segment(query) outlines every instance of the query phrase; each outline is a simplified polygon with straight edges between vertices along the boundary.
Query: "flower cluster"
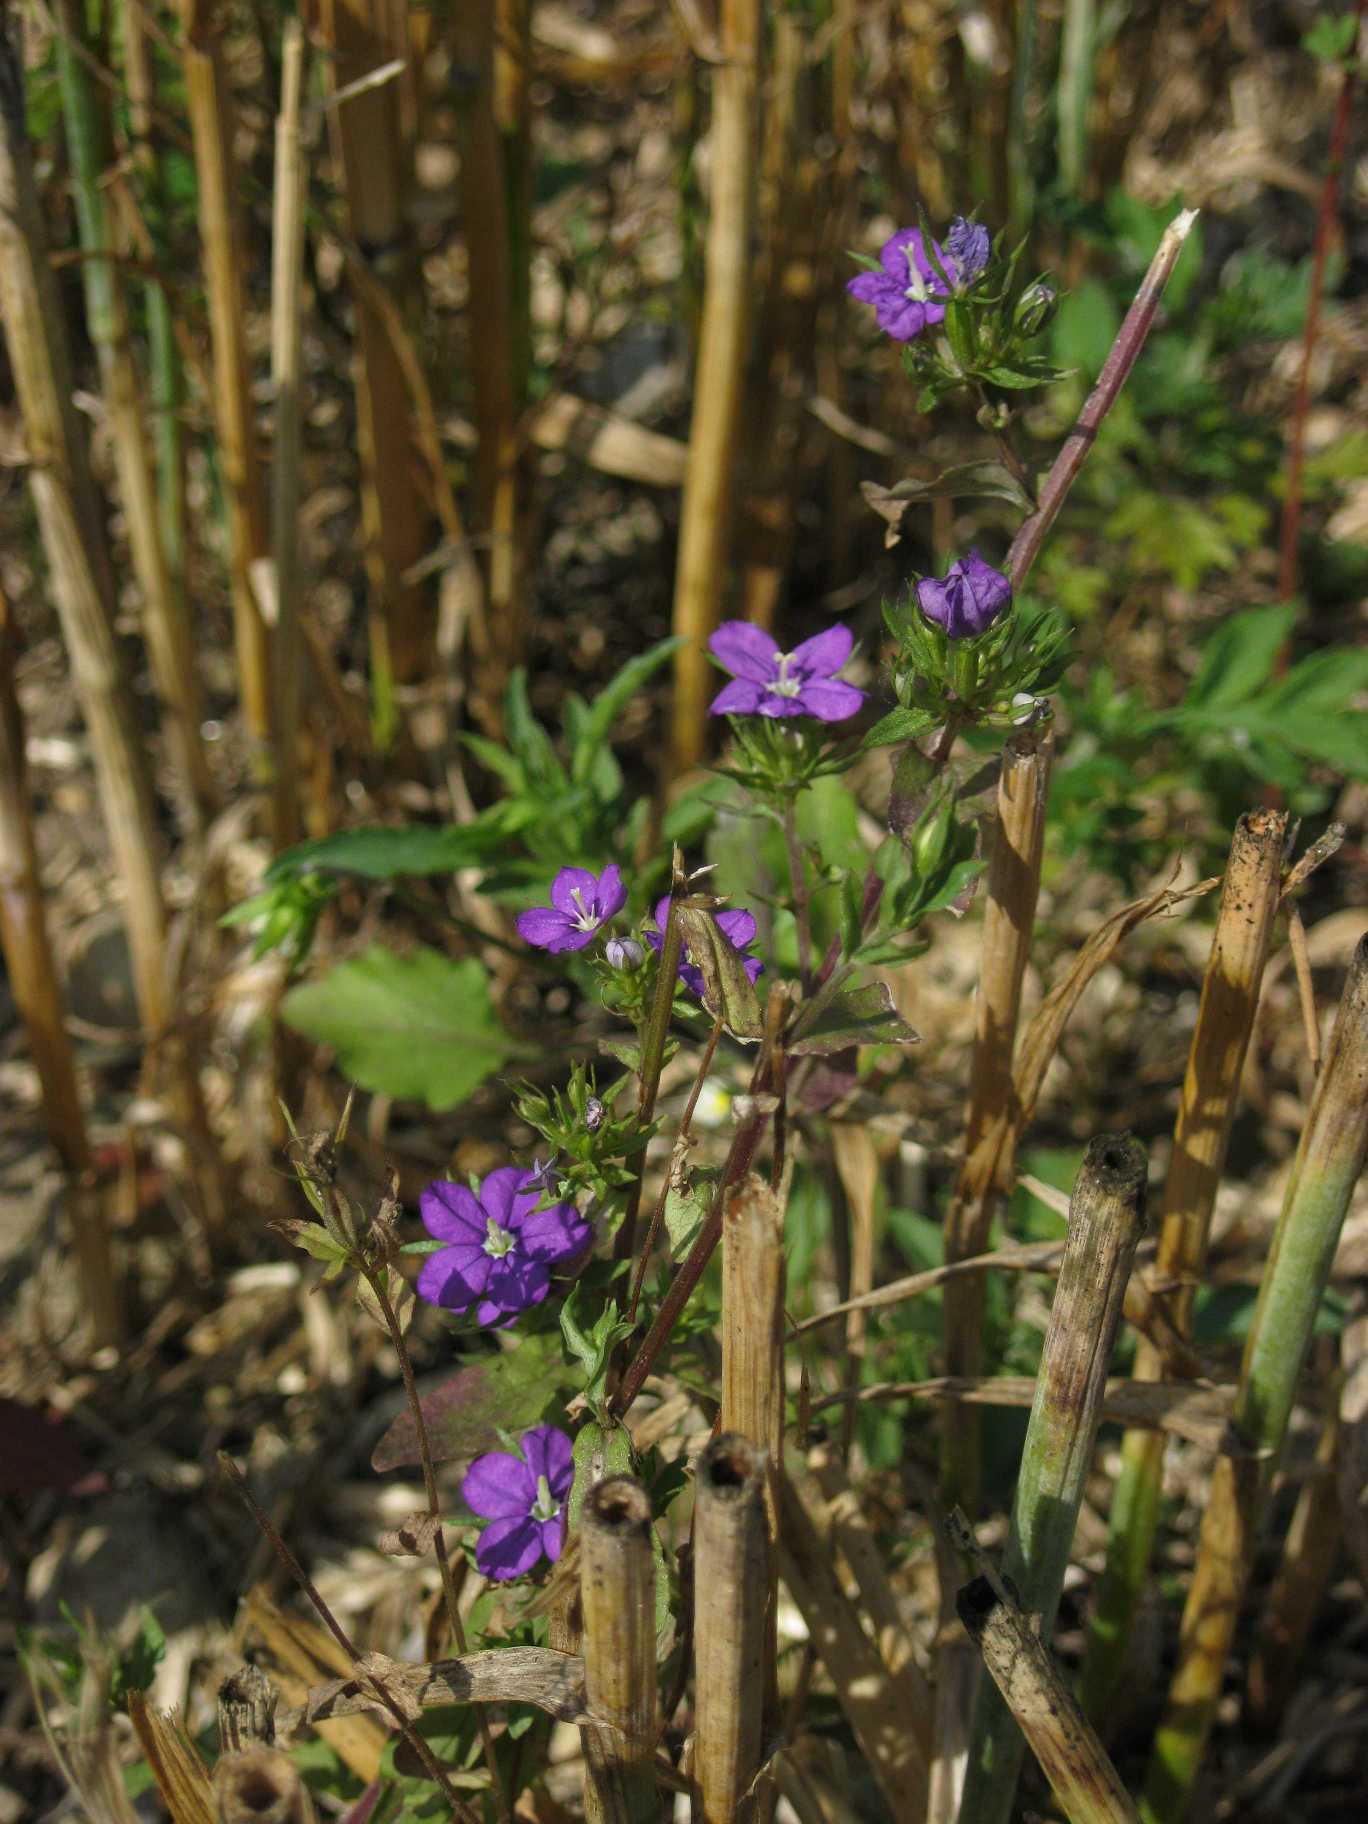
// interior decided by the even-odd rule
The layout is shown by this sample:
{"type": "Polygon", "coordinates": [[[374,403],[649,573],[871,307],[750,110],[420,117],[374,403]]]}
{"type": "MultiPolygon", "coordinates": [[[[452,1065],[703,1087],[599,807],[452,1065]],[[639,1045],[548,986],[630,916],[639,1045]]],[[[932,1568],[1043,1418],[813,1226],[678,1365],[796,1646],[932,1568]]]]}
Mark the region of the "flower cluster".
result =
{"type": "Polygon", "coordinates": [[[954,220],[943,244],[932,241],[930,253],[921,228],[901,229],[882,245],[879,270],[862,272],[846,284],[849,294],[874,307],[880,328],[895,341],[910,341],[943,321],[946,313],[942,300],[971,283],[987,268],[990,252],[990,237],[986,228],[960,217],[954,220]]]}
{"type": "Polygon", "coordinates": [[[482,1531],[476,1551],[476,1567],[490,1581],[508,1581],[529,1573],[543,1557],[553,1562],[559,1558],[565,1538],[564,1506],[574,1481],[571,1438],[557,1428],[546,1423],[523,1433],[519,1443],[521,1455],[510,1452],[487,1452],[473,1459],[462,1483],[462,1498],[469,1510],[489,1522],[482,1531]]]}
{"type": "Polygon", "coordinates": [[[416,1287],[422,1299],[459,1314],[474,1308],[477,1323],[501,1326],[547,1297],[551,1265],[571,1259],[585,1250],[593,1237],[589,1223],[573,1204],[559,1203],[540,1208],[542,1185],[532,1171],[503,1166],[484,1177],[478,1194],[458,1182],[439,1180],[426,1187],[420,1199],[421,1216],[430,1236],[446,1245],[426,1256],[416,1287]]]}

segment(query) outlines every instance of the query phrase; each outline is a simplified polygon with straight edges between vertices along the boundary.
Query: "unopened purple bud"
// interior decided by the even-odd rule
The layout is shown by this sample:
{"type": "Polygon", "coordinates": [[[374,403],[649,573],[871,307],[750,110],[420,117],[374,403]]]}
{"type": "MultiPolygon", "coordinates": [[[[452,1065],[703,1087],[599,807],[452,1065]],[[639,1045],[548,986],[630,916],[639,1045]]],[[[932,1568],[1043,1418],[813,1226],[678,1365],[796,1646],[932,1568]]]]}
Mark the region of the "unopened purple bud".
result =
{"type": "Polygon", "coordinates": [[[991,251],[991,238],[987,227],[957,216],[946,234],[945,246],[957,269],[958,283],[963,287],[975,278],[987,267],[991,251]]]}
{"type": "Polygon", "coordinates": [[[644,950],[640,943],[631,938],[623,939],[614,937],[608,940],[605,946],[605,957],[610,966],[616,971],[625,972],[634,971],[640,967],[644,959],[644,950]]]}
{"type": "Polygon", "coordinates": [[[584,1125],[590,1133],[596,1133],[602,1127],[606,1113],[605,1105],[598,1097],[590,1096],[586,1102],[584,1110],[584,1125]]]}
{"type": "Polygon", "coordinates": [[[942,628],[949,639],[956,640],[979,635],[986,631],[1010,605],[1013,591],[1009,579],[981,558],[977,550],[971,549],[967,556],[952,565],[943,579],[924,578],[917,585],[918,602],[924,618],[942,628]]]}

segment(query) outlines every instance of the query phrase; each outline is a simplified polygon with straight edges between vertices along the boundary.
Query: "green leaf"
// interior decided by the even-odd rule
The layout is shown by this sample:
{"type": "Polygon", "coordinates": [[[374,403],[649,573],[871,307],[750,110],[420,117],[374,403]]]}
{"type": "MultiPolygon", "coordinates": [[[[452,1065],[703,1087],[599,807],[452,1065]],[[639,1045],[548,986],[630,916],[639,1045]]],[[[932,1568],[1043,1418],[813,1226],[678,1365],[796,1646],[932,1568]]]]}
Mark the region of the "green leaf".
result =
{"type": "Polygon", "coordinates": [[[494,1016],[485,969],[474,959],[452,960],[424,947],[402,957],[378,944],[335,968],[326,977],[291,990],[282,1004],[282,1019],[295,1030],[335,1048],[342,1071],[363,1088],[402,1098],[423,1098],[434,1112],[456,1107],[517,1048],[494,1016]]]}
{"type": "Polygon", "coordinates": [[[1302,38],[1302,48],[1323,62],[1336,63],[1346,62],[1351,56],[1358,30],[1358,17],[1352,9],[1337,15],[1326,13],[1320,14],[1302,38]]]}
{"type": "Polygon", "coordinates": [[[512,673],[505,693],[504,714],[508,745],[524,767],[530,783],[563,789],[567,782],[565,771],[558,760],[548,733],[532,712],[527,693],[526,671],[520,667],[512,673]]]}
{"type": "Polygon", "coordinates": [[[293,1244],[299,1246],[313,1258],[333,1264],[341,1263],[348,1258],[348,1249],[331,1235],[321,1223],[303,1222],[291,1232],[290,1239],[293,1244]]]}
{"type": "Polygon", "coordinates": [[[868,504],[889,525],[888,542],[894,542],[903,532],[908,513],[917,504],[938,498],[993,498],[1005,500],[1025,513],[1031,511],[1034,504],[1027,492],[1004,463],[987,459],[952,466],[930,479],[907,478],[888,489],[867,480],[861,483],[861,490],[868,504]]]}
{"type": "Polygon", "coordinates": [[[880,981],[814,1001],[799,1015],[787,1048],[796,1055],[833,1053],[860,1044],[911,1044],[919,1042],[919,1036],[895,1010],[888,985],[880,981]]]}
{"type": "Polygon", "coordinates": [[[575,739],[572,760],[572,778],[581,783],[589,777],[596,752],[606,740],[612,727],[635,694],[683,643],[683,636],[671,636],[628,661],[609,682],[594,700],[575,739]]]}
{"type": "Polygon", "coordinates": [[[1130,540],[1130,558],[1140,569],[1168,575],[1185,591],[1194,592],[1210,569],[1232,570],[1237,562],[1236,548],[1225,526],[1201,504],[1191,498],[1141,490],[1130,495],[1111,516],[1105,527],[1106,538],[1130,540]]]}
{"type": "Polygon", "coordinates": [[[704,981],[704,1004],[737,1038],[758,1040],[763,1034],[763,1021],[756,991],[746,973],[741,954],[720,931],[712,912],[681,900],[676,909],[690,961],[701,971],[704,981]]]}
{"type": "Polygon", "coordinates": [[[478,866],[507,848],[511,826],[508,816],[499,808],[461,826],[431,826],[369,827],[345,831],[298,845],[277,857],[264,878],[270,883],[292,874],[309,870],[353,874],[372,879],[390,879],[404,875],[448,874],[464,867],[478,866]]]}
{"type": "Polygon", "coordinates": [[[936,724],[935,716],[923,710],[899,707],[889,712],[867,732],[861,743],[861,753],[874,748],[914,739],[925,733],[936,724]]]}
{"type": "Polygon", "coordinates": [[[1080,368],[1091,381],[1096,379],[1114,342],[1120,323],[1120,315],[1108,289],[1099,280],[1091,279],[1061,297],[1052,330],[1051,349],[1056,360],[1068,366],[1080,368]]]}
{"type": "MultiPolygon", "coordinates": [[[[501,1433],[517,1433],[538,1423],[555,1392],[567,1379],[557,1338],[544,1334],[524,1335],[515,1349],[479,1360],[422,1394],[419,1398],[435,1461],[469,1458],[500,1445],[501,1433]]],[[[420,1462],[416,1428],[411,1410],[403,1409],[374,1448],[371,1467],[381,1473],[420,1462]]]]}
{"type": "Polygon", "coordinates": [[[1201,666],[1186,695],[1184,707],[1210,710],[1229,706],[1251,697],[1270,675],[1275,659],[1290,631],[1296,612],[1293,604],[1274,604],[1235,613],[1225,620],[1205,645],[1201,666]]]}

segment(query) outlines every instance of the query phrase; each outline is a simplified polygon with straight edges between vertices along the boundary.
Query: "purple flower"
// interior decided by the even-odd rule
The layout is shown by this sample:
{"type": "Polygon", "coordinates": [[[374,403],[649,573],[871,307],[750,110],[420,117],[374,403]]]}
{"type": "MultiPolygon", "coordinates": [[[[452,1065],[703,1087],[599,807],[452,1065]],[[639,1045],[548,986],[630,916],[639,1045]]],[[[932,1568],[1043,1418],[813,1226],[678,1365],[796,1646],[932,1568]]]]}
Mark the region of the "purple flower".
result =
{"type": "Polygon", "coordinates": [[[462,1482],[462,1497],[468,1509],[490,1522],[482,1531],[476,1551],[477,1568],[490,1581],[508,1581],[530,1572],[543,1556],[553,1562],[560,1556],[564,1539],[563,1505],[573,1484],[572,1442],[564,1432],[548,1424],[525,1431],[520,1440],[521,1456],[508,1452],[487,1452],[473,1460],[462,1482]]]}
{"type": "Polygon", "coordinates": [[[957,285],[963,286],[978,276],[987,266],[991,250],[991,239],[987,227],[972,222],[961,216],[954,219],[946,236],[945,247],[957,269],[954,275],[957,285]]]}
{"type": "MultiPolygon", "coordinates": [[[[880,254],[882,271],[865,271],[846,283],[849,294],[875,307],[880,328],[897,341],[909,341],[944,319],[944,305],[936,301],[949,295],[949,289],[930,263],[920,228],[901,229],[883,245],[880,254]]],[[[933,243],[936,256],[950,284],[958,283],[962,274],[955,260],[939,243],[933,243]]]]}
{"type": "Polygon", "coordinates": [[[848,627],[837,624],[805,641],[791,652],[782,653],[770,635],[747,621],[730,621],[721,625],[709,640],[709,651],[734,676],[710,703],[710,714],[762,715],[775,718],[810,716],[829,723],[844,720],[859,711],[865,693],[833,676],[850,657],[854,637],[848,627]]]}
{"type": "Polygon", "coordinates": [[[618,866],[611,864],[598,876],[587,870],[574,867],[561,868],[550,889],[552,907],[536,907],[520,915],[516,922],[518,933],[529,943],[554,953],[583,949],[605,922],[621,910],[627,898],[618,866]]]}
{"type": "Polygon", "coordinates": [[[956,640],[981,634],[995,622],[1012,601],[1012,587],[1008,578],[982,559],[977,550],[971,548],[967,556],[951,566],[944,579],[924,578],[917,585],[918,604],[926,619],[942,627],[949,639],[956,640]]]}
{"type": "MultiPolygon", "coordinates": [[[[758,958],[743,954],[755,937],[757,928],[754,916],[743,909],[729,909],[715,914],[715,922],[731,946],[743,955],[745,973],[753,984],[765,967],[758,958]]],[[[658,902],[655,914],[658,929],[644,928],[643,935],[658,955],[662,950],[664,934],[669,916],[670,897],[666,896],[658,902]]],[[[700,1001],[704,997],[705,983],[701,971],[687,960],[688,951],[685,945],[682,950],[678,976],[700,1001]]]]}
{"type": "Polygon", "coordinates": [[[426,1256],[416,1284],[420,1298],[460,1314],[474,1305],[476,1321],[498,1326],[547,1297],[551,1263],[578,1255],[590,1242],[591,1227],[574,1205],[562,1202],[539,1210],[541,1189],[536,1172],[505,1166],[486,1176],[477,1195],[460,1183],[439,1180],[427,1186],[420,1198],[421,1215],[430,1236],[450,1244],[426,1256]]]}

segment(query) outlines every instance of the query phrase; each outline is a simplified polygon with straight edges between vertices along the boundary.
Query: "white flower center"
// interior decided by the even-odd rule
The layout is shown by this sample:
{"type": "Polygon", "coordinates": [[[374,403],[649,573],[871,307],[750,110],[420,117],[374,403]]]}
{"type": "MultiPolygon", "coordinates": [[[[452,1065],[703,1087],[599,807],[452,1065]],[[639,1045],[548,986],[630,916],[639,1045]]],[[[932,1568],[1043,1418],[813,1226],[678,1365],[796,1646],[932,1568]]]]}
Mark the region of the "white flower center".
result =
{"type": "Polygon", "coordinates": [[[933,296],[930,279],[924,278],[909,252],[907,259],[910,282],[904,293],[905,298],[911,301],[924,302],[933,296]]]}
{"type": "Polygon", "coordinates": [[[778,675],[768,686],[771,693],[786,698],[795,698],[799,696],[803,687],[802,679],[788,677],[788,670],[795,657],[792,653],[777,655],[778,675]]]}
{"type": "Polygon", "coordinates": [[[601,921],[595,909],[585,907],[582,896],[582,889],[574,888],[570,894],[578,910],[574,922],[578,930],[591,931],[596,929],[601,921]]]}
{"type": "Polygon", "coordinates": [[[544,1523],[556,1518],[560,1510],[560,1504],[554,1499],[546,1475],[540,1475],[537,1480],[537,1497],[529,1516],[540,1523],[544,1523]]]}
{"type": "Polygon", "coordinates": [[[487,1235],[482,1245],[485,1252],[495,1259],[506,1257],[515,1247],[516,1237],[512,1232],[500,1227],[492,1217],[487,1217],[487,1235]]]}

